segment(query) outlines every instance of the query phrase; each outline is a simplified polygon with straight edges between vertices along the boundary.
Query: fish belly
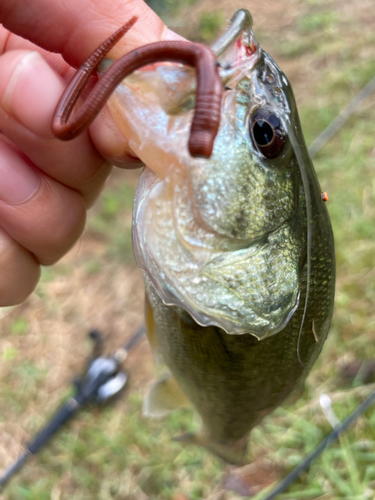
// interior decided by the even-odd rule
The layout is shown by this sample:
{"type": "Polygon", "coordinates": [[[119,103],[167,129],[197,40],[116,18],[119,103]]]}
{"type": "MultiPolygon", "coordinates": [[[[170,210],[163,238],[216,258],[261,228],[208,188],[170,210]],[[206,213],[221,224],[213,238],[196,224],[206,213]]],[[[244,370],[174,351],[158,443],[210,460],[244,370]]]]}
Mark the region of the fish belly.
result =
{"type": "MultiPolygon", "coordinates": [[[[166,364],[185,395],[199,413],[203,424],[200,438],[193,437],[186,441],[203,444],[230,462],[237,462],[229,452],[240,443],[246,443],[246,438],[250,430],[266,415],[280,404],[306,374],[311,363],[302,367],[297,358],[297,349],[299,318],[293,318],[281,333],[259,342],[253,335],[230,335],[216,327],[201,327],[182,309],[172,306],[166,306],[160,299],[152,283],[146,278],[146,290],[152,313],[157,349],[161,358],[166,364]]],[[[313,346],[316,342],[312,331],[309,344],[313,346]]]]}

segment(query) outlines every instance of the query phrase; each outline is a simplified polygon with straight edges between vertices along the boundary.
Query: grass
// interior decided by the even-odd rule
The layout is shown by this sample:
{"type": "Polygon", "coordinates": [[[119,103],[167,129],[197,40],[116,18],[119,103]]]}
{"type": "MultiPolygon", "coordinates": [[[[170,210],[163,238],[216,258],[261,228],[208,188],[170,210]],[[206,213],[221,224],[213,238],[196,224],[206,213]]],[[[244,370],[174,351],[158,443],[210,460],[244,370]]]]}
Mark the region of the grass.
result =
{"type": "Polygon", "coordinates": [[[182,8],[191,6],[195,4],[198,0],[184,0],[180,1],[172,0],[145,0],[145,3],[149,5],[155,12],[165,20],[165,22],[169,24],[169,21],[175,22],[176,18],[178,18],[182,8]]]}
{"type": "MultiPolygon", "coordinates": [[[[72,376],[81,370],[90,347],[85,338],[87,330],[93,326],[101,328],[108,337],[109,350],[119,345],[142,322],[143,294],[140,272],[136,270],[131,251],[131,209],[137,174],[117,171],[90,216],[86,231],[80,243],[57,266],[45,269],[37,291],[21,306],[2,310],[0,353],[0,469],[11,462],[67,394],[72,376]]],[[[314,161],[322,189],[329,193],[328,207],[335,232],[338,276],[335,312],[331,332],[322,354],[308,378],[304,394],[296,404],[286,402],[252,431],[250,458],[259,476],[269,463],[276,468],[272,481],[285,475],[319,444],[330,429],[317,402],[321,392],[330,393],[336,414],[342,420],[374,389],[374,385],[344,387],[339,375],[341,366],[355,359],[375,359],[375,271],[375,148],[375,96],[372,96],[318,155],[314,161]]],[[[152,356],[145,341],[128,358],[127,365],[131,378],[127,393],[113,407],[85,409],[35,458],[14,478],[0,498],[4,500],[78,499],[121,500],[239,500],[239,492],[224,490],[223,476],[235,476],[241,480],[249,476],[249,468],[236,469],[226,466],[201,448],[183,448],[169,437],[197,429],[200,423],[190,410],[178,411],[162,421],[142,419],[141,412],[143,395],[154,376],[152,356]]],[[[290,78],[296,94],[306,140],[309,144],[375,73],[374,25],[365,0],[354,3],[337,0],[301,0],[293,4],[295,21],[275,35],[268,30],[268,21],[259,27],[259,38],[290,78]]],[[[279,499],[363,500],[375,498],[375,410],[370,409],[292,485],[279,499]]],[[[191,8],[212,13],[214,30],[220,24],[221,14],[212,12],[205,2],[196,2],[191,8]]],[[[253,500],[261,500],[265,494],[254,491],[253,500]]],[[[257,10],[255,6],[252,12],[257,30],[257,10]]],[[[278,23],[270,9],[269,22],[278,23]]],[[[166,2],[164,10],[173,15],[166,2]]]]}
{"type": "MultiPolygon", "coordinates": [[[[129,184],[126,182],[122,182],[118,185],[109,187],[102,195],[94,212],[89,219],[87,227],[89,231],[93,232],[96,236],[106,242],[106,254],[109,258],[118,260],[122,262],[134,262],[131,238],[131,213],[135,192],[135,184],[129,184]]],[[[85,263],[88,272],[96,272],[101,269],[100,263],[95,259],[85,263]]]]}
{"type": "Polygon", "coordinates": [[[198,28],[200,41],[207,43],[212,42],[219,34],[221,30],[225,25],[225,19],[223,15],[220,11],[208,12],[210,11],[203,11],[200,16],[198,28]]]}

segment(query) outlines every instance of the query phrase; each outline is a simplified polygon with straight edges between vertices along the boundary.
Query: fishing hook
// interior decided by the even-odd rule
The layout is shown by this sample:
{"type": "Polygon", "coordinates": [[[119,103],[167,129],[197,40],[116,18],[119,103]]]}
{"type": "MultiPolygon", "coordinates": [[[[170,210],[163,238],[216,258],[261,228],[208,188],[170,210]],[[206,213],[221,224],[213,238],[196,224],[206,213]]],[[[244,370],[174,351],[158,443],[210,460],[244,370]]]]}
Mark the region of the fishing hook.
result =
{"type": "Polygon", "coordinates": [[[137,21],[137,17],[133,17],[95,50],[77,72],[61,97],[54,113],[52,124],[52,133],[61,140],[69,140],[75,138],[89,126],[104,106],[114,90],[126,76],[146,65],[164,61],[188,64],[196,69],[197,87],[196,104],[190,132],[190,136],[188,146],[190,154],[194,157],[210,158],[212,152],[214,140],[219,129],[221,108],[222,84],[215,55],[211,49],[203,45],[184,41],[167,41],[151,43],[134,50],[115,61],[103,75],[92,90],[82,106],[75,116],[71,118],[72,111],[89,78],[100,62],[108,53],[111,49],[137,21]]]}

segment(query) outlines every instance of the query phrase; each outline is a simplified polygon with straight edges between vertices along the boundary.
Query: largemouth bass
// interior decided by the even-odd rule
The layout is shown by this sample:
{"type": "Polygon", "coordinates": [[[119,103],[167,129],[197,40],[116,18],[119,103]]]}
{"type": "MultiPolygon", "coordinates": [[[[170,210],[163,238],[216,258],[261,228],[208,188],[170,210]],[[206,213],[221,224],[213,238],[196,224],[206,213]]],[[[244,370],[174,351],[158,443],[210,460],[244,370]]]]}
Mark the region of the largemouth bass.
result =
{"type": "Polygon", "coordinates": [[[177,407],[192,404],[203,420],[200,434],[180,437],[182,441],[201,444],[229,462],[238,463],[243,460],[249,431],[266,415],[278,406],[307,375],[320,352],[329,330],[333,306],[335,279],[335,261],[332,229],[316,175],[305,144],[290,83],[271,57],[256,43],[251,27],[251,17],[247,11],[239,11],[233,19],[230,29],[213,47],[217,54],[224,88],[220,127],[210,159],[191,158],[187,145],[195,92],[193,70],[179,66],[167,66],[134,74],[119,86],[109,101],[109,108],[136,155],[147,165],[140,179],[134,207],[133,239],[136,258],[145,275],[146,297],[146,324],[151,345],[168,368],[168,374],[151,388],[144,407],[146,415],[159,416],[177,407]]]}

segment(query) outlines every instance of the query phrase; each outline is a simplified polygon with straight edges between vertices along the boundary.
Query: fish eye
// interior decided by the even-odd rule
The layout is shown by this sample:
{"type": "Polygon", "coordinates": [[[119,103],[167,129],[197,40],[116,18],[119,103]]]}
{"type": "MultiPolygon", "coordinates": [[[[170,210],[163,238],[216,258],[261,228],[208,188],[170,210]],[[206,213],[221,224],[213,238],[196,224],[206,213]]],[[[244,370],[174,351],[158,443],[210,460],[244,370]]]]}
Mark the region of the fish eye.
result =
{"type": "Polygon", "coordinates": [[[252,139],[257,149],[266,157],[272,159],[277,157],[281,152],[286,141],[286,135],[279,118],[274,114],[266,110],[258,110],[251,118],[250,126],[252,139]]]}

